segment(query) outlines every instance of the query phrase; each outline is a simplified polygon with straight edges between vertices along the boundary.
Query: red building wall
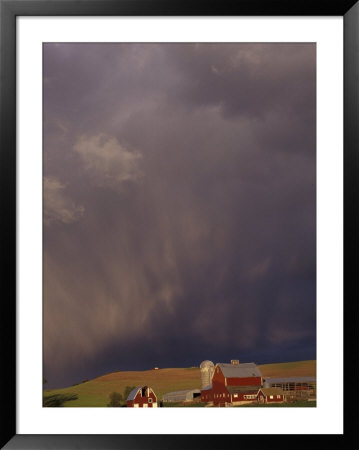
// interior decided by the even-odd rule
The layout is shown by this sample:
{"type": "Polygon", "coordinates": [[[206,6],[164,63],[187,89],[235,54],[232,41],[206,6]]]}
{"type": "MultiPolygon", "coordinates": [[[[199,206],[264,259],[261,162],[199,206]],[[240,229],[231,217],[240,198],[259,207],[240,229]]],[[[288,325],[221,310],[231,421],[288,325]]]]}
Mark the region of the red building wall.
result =
{"type": "Polygon", "coordinates": [[[266,403],[279,402],[283,402],[284,400],[284,396],[275,394],[273,395],[273,399],[271,399],[269,395],[265,396],[264,395],[262,392],[259,392],[258,397],[258,401],[261,403],[266,403]],[[279,395],[279,399],[278,397],[279,395]]]}
{"type": "Polygon", "coordinates": [[[225,378],[221,369],[217,367],[213,375],[212,380],[212,385],[217,383],[224,384],[225,386],[226,382],[228,386],[257,386],[261,387],[262,383],[262,378],[260,377],[238,377],[225,378]]]}
{"type": "Polygon", "coordinates": [[[212,402],[216,406],[220,406],[226,403],[244,401],[255,401],[255,399],[248,399],[244,397],[249,393],[238,393],[236,397],[228,392],[226,386],[254,386],[260,389],[262,385],[262,377],[225,378],[222,371],[218,366],[216,368],[212,378],[212,388],[209,390],[205,390],[201,391],[201,402],[212,402]]]}
{"type": "Polygon", "coordinates": [[[214,391],[206,391],[203,396],[201,394],[201,402],[213,402],[214,406],[225,406],[225,403],[233,403],[246,401],[251,402],[256,401],[257,392],[247,392],[235,394],[231,394],[225,389],[214,389],[214,391]],[[248,395],[254,396],[254,398],[247,398],[248,395]]]}
{"type": "Polygon", "coordinates": [[[208,390],[201,391],[201,401],[204,402],[213,402],[215,406],[221,403],[230,402],[230,395],[224,385],[219,383],[216,383],[212,385],[212,389],[208,390]]]}
{"type": "Polygon", "coordinates": [[[139,405],[139,407],[143,407],[143,404],[147,404],[149,408],[150,407],[153,407],[153,403],[157,403],[157,399],[155,394],[154,394],[151,390],[148,396],[142,397],[141,395],[141,391],[139,391],[136,396],[134,400],[127,401],[127,407],[133,407],[135,403],[139,405]],[[149,403],[148,400],[150,397],[152,400],[153,401],[149,403]]]}
{"type": "Polygon", "coordinates": [[[247,392],[235,394],[230,394],[224,385],[219,385],[221,384],[217,383],[213,385],[211,390],[201,391],[201,402],[212,402],[216,406],[225,405],[225,403],[232,403],[244,401],[255,401],[257,398],[246,398],[247,395],[256,395],[258,392],[247,392]]]}
{"type": "Polygon", "coordinates": [[[225,403],[230,403],[231,401],[230,395],[226,388],[224,384],[216,383],[212,385],[213,404],[217,406],[221,404],[224,406],[225,403]]]}
{"type": "Polygon", "coordinates": [[[261,387],[262,383],[261,377],[250,377],[246,378],[227,378],[227,385],[230,386],[256,386],[261,387]]]}
{"type": "Polygon", "coordinates": [[[213,400],[213,395],[212,390],[204,390],[206,391],[201,391],[201,402],[212,402],[213,400]]]}

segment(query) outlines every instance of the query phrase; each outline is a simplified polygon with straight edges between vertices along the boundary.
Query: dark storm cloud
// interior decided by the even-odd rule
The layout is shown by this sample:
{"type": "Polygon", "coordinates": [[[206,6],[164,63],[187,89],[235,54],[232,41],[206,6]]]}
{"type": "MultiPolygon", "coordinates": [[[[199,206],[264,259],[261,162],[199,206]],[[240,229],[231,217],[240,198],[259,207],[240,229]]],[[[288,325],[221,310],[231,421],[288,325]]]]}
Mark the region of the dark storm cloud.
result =
{"type": "Polygon", "coordinates": [[[315,47],[310,44],[289,45],[285,44],[259,44],[243,46],[218,44],[210,46],[203,44],[198,44],[189,48],[181,45],[174,46],[176,69],[183,75],[182,83],[178,83],[178,92],[189,101],[194,104],[200,105],[218,104],[222,106],[226,114],[263,117],[268,113],[289,112],[299,117],[306,109],[306,114],[314,113],[307,106],[314,107],[315,100],[315,47]]]}
{"type": "Polygon", "coordinates": [[[54,383],[71,383],[109,370],[197,364],[203,359],[225,360],[232,357],[278,361],[315,357],[316,286],[315,231],[315,45],[305,44],[45,44],[44,49],[44,106],[45,216],[44,255],[44,366],[47,378],[54,383]]]}

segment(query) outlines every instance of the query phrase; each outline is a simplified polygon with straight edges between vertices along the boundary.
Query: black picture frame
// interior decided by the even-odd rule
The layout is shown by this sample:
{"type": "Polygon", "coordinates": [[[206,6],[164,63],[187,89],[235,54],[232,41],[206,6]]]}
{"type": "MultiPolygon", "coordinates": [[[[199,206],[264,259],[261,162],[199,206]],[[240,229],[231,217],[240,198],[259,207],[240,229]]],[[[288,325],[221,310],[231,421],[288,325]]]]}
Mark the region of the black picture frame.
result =
{"type": "MultiPolygon", "coordinates": [[[[95,449],[132,449],[191,448],[201,446],[236,445],[276,439],[279,435],[165,435],[16,435],[16,232],[16,17],[21,16],[227,16],[342,16],[344,20],[344,238],[344,285],[347,293],[355,292],[356,285],[357,265],[353,264],[357,241],[358,221],[357,217],[358,201],[356,195],[358,185],[359,113],[359,0],[339,0],[332,2],[321,0],[302,0],[298,2],[283,0],[239,0],[235,2],[226,1],[144,0],[0,0],[0,38],[1,62],[0,133],[2,220],[2,253],[4,265],[2,275],[3,293],[1,301],[2,397],[1,448],[12,449],[68,449],[72,448],[95,449]]],[[[347,367],[356,368],[356,354],[352,346],[355,341],[355,302],[348,297],[344,308],[345,328],[351,339],[343,352],[347,367]]],[[[336,447],[344,445],[342,441],[353,430],[356,413],[345,415],[344,435],[325,435],[336,440],[336,447]]],[[[348,393],[354,383],[355,369],[345,372],[345,385],[348,393]]],[[[293,435],[281,435],[275,446],[288,445],[288,439],[293,440],[293,435]]],[[[296,442],[303,444],[309,435],[295,435],[296,442]]],[[[310,436],[311,444],[315,443],[320,436],[310,436]]]]}

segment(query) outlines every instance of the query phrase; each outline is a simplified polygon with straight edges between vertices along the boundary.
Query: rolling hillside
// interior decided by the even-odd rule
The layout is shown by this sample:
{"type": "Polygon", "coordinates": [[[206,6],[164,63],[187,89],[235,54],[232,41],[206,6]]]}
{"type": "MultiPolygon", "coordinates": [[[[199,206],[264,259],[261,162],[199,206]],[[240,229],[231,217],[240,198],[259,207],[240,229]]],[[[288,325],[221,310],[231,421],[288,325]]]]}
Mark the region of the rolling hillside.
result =
{"type": "Polygon", "coordinates": [[[308,361],[304,361],[272,364],[258,365],[262,373],[263,377],[283,377],[306,376],[316,376],[316,360],[312,360],[308,361]]]}
{"type": "MultiPolygon", "coordinates": [[[[79,399],[70,401],[64,403],[64,406],[73,407],[106,407],[109,400],[109,394],[115,391],[122,394],[127,386],[148,385],[152,387],[159,399],[161,399],[163,394],[171,391],[195,388],[200,388],[200,369],[195,367],[193,368],[166,368],[157,370],[139,371],[126,371],[110,373],[77,385],[65,388],[44,391],[45,396],[56,394],[77,394],[79,399]]],[[[316,361],[302,361],[298,362],[260,365],[259,367],[264,377],[293,376],[315,376],[316,372],[316,361]]]]}

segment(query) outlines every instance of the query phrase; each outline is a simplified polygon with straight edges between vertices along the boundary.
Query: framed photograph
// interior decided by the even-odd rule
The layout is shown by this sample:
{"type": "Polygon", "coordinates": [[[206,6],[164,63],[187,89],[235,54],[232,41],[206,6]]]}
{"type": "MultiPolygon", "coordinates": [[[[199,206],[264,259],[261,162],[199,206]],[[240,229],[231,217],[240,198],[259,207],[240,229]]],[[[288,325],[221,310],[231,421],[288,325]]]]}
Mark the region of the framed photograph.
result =
{"type": "MultiPolygon", "coordinates": [[[[344,436],[344,280],[353,289],[352,269],[344,274],[344,255],[349,260],[355,248],[358,127],[358,4],[355,0],[333,3],[244,2],[230,3],[142,1],[1,1],[1,164],[5,213],[3,245],[6,262],[3,281],[7,289],[2,303],[4,376],[2,448],[181,448],[205,443],[211,446],[257,440],[344,436]]],[[[347,316],[354,317],[353,303],[346,303],[347,316]]],[[[345,430],[350,432],[353,421],[346,417],[345,430]]]]}

